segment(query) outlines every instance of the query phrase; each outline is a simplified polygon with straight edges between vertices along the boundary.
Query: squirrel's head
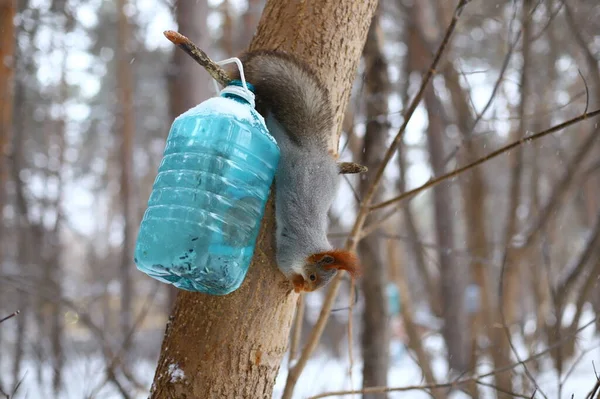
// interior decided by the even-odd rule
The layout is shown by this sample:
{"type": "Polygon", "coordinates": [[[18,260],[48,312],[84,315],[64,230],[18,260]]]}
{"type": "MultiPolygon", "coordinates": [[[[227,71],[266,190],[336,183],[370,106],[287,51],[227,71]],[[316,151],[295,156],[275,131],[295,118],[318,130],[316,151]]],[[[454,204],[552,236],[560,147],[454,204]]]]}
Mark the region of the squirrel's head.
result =
{"type": "Polygon", "coordinates": [[[352,252],[338,249],[317,253],[312,255],[307,258],[302,269],[302,274],[296,274],[291,277],[295,292],[312,292],[328,284],[332,278],[336,275],[339,270],[345,270],[354,278],[360,274],[360,267],[358,257],[352,252]]]}

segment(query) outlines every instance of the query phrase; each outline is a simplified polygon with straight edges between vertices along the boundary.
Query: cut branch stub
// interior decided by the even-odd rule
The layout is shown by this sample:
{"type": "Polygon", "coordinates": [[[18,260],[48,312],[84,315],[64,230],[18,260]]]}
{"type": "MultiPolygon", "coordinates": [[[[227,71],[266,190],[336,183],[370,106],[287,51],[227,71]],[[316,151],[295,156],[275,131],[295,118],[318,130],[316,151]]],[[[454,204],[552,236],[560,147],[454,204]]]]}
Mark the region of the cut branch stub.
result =
{"type": "Polygon", "coordinates": [[[165,37],[184,51],[189,55],[210,74],[213,79],[223,86],[226,86],[231,80],[227,72],[212,60],[203,50],[198,47],[189,39],[180,33],[170,30],[164,32],[165,37]]]}
{"type": "Polygon", "coordinates": [[[352,162],[339,162],[338,165],[339,173],[342,174],[349,174],[364,173],[368,171],[368,169],[366,166],[362,165],[352,162]]]}

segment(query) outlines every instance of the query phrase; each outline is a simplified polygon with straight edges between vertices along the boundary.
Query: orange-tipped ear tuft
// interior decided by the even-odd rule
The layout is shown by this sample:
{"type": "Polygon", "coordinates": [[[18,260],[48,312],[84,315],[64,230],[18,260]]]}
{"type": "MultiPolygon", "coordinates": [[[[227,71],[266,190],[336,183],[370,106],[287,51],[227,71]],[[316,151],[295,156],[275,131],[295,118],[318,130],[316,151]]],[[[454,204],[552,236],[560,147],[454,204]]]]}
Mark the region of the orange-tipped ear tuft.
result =
{"type": "Polygon", "coordinates": [[[361,274],[360,262],[356,254],[350,251],[339,249],[328,251],[312,255],[310,259],[318,262],[326,257],[328,260],[330,256],[333,260],[329,262],[323,262],[326,269],[333,269],[344,270],[350,274],[354,278],[358,278],[361,274]]]}

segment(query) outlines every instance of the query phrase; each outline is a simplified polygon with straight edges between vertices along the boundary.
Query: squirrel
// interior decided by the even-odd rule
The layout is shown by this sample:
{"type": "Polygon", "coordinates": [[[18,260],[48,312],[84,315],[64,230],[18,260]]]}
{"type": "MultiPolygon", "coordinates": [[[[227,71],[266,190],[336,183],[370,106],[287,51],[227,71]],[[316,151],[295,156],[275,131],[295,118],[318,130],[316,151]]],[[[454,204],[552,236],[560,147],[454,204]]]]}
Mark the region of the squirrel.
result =
{"type": "MultiPolygon", "coordinates": [[[[281,153],[279,165],[275,175],[276,247],[276,261],[279,269],[292,284],[296,293],[314,291],[328,284],[339,270],[345,270],[353,277],[358,276],[360,268],[358,257],[353,252],[333,248],[327,237],[327,216],[339,186],[341,167],[327,149],[334,126],[333,110],[327,89],[308,65],[294,56],[280,51],[257,50],[240,54],[246,81],[254,85],[256,110],[264,117],[268,129],[279,145],[281,153]]],[[[237,69],[229,73],[232,79],[241,79],[237,69]]]]}

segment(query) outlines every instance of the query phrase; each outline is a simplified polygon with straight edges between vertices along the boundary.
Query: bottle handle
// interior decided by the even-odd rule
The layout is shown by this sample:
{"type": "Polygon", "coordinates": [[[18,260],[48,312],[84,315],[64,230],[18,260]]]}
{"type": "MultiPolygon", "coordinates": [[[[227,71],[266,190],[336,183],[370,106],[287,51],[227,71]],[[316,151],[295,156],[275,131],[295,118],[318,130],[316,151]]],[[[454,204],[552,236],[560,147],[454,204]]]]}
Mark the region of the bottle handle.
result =
{"type": "MultiPolygon", "coordinates": [[[[242,63],[239,58],[235,57],[233,57],[221,61],[215,62],[219,66],[227,64],[234,63],[236,64],[239,70],[242,83],[244,89],[248,94],[252,94],[252,93],[248,88],[246,82],[242,63]]],[[[213,81],[217,94],[221,92],[220,91],[217,81],[213,79],[213,81]]]]}

